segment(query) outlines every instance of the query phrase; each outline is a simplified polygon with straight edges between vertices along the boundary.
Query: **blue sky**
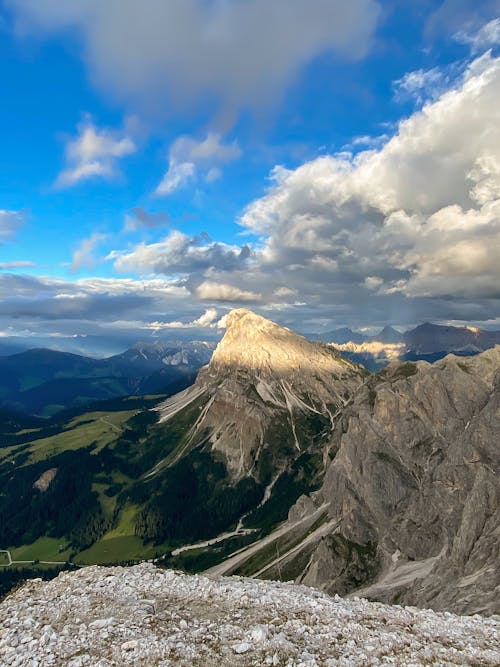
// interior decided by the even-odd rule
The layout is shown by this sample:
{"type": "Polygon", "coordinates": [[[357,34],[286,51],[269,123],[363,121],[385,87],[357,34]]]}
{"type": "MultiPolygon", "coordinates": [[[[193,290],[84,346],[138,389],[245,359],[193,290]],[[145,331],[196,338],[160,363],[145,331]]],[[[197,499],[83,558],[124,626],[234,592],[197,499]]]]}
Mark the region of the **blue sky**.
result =
{"type": "Polygon", "coordinates": [[[222,317],[232,307],[246,306],[303,331],[320,331],[346,325],[372,329],[388,323],[405,327],[426,320],[500,327],[500,231],[499,2],[435,1],[317,0],[111,0],[105,3],[94,0],[5,0],[0,3],[0,245],[0,335],[59,341],[82,335],[93,341],[129,341],[154,336],[213,336],[222,317]]]}

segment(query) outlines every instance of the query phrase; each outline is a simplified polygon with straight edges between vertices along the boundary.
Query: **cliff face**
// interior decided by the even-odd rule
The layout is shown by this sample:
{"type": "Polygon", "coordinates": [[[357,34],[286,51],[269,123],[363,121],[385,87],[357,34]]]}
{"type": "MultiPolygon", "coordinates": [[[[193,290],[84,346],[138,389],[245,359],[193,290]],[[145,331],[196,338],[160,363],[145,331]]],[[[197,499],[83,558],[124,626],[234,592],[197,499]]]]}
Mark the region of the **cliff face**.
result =
{"type": "Polygon", "coordinates": [[[343,416],[343,432],[336,435],[338,452],[327,472],[316,502],[328,502],[330,517],[340,523],[335,532],[321,540],[299,580],[333,591],[347,592],[353,588],[353,562],[366,549],[373,549],[373,559],[356,573],[365,583],[357,593],[375,598],[472,613],[499,610],[500,485],[498,477],[500,453],[500,346],[475,358],[463,359],[450,356],[435,364],[395,365],[361,390],[343,416]],[[346,544],[359,545],[354,549],[346,549],[346,544]]]}
{"type": "Polygon", "coordinates": [[[499,613],[500,482],[500,346],[471,358],[449,356],[437,363],[395,364],[360,386],[351,403],[343,408],[340,419],[329,440],[329,448],[335,455],[326,472],[321,490],[300,500],[291,510],[288,523],[274,539],[281,557],[267,557],[273,537],[268,538],[262,549],[241,554],[219,572],[253,573],[266,578],[279,578],[284,571],[286,576],[333,593],[358,595],[389,602],[398,602],[468,613],[499,613]]]}
{"type": "Polygon", "coordinates": [[[166,422],[195,401],[200,403],[199,417],[190,430],[193,443],[207,437],[212,449],[222,456],[233,478],[238,479],[246,475],[253,475],[262,480],[265,475],[262,466],[265,457],[265,469],[271,468],[275,471],[286,466],[288,461],[324,438],[331,430],[343,407],[362,382],[366,373],[358,366],[344,359],[329,347],[320,343],[314,343],[248,310],[240,309],[231,312],[227,318],[227,331],[216,349],[208,366],[201,370],[194,386],[179,396],[173,397],[160,406],[161,417],[166,422]]]}

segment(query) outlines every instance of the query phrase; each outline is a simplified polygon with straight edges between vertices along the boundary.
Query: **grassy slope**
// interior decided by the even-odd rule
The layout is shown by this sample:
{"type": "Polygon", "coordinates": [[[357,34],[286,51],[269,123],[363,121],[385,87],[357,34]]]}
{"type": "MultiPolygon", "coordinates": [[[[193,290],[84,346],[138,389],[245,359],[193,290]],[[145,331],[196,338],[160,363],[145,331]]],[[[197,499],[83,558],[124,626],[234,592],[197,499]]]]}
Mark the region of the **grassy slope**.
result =
{"type": "Polygon", "coordinates": [[[67,542],[64,538],[59,538],[41,537],[32,544],[10,549],[12,559],[21,561],[26,560],[60,561],[65,562],[69,557],[71,551],[67,542]]]}
{"type": "MultiPolygon", "coordinates": [[[[198,477],[199,495],[209,492],[210,497],[206,508],[200,504],[198,512],[209,511],[210,521],[216,515],[238,518],[244,511],[238,509],[244,493],[257,494],[253,504],[260,498],[258,488],[228,491],[217,461],[207,462],[197,446],[203,444],[203,435],[193,443],[186,436],[187,428],[197,419],[203,401],[195,401],[168,423],[160,425],[139,421],[148,415],[138,409],[99,410],[68,417],[57,434],[35,440],[29,431],[18,445],[0,448],[0,470],[7,470],[9,462],[14,461],[18,469],[36,466],[42,471],[51,467],[51,459],[63,452],[77,452],[91,446],[89,461],[96,458],[99,464],[92,474],[91,490],[95,495],[107,525],[88,546],[76,551],[69,546],[70,539],[43,536],[31,543],[11,550],[15,560],[71,560],[78,564],[122,562],[168,554],[173,547],[211,537],[230,528],[233,524],[214,527],[214,534],[186,536],[174,534],[169,537],[160,533],[145,543],[137,534],[135,519],[143,508],[151,506],[151,511],[171,505],[183,512],[178,496],[170,494],[171,484],[175,485],[174,477],[184,476],[188,483],[194,476],[198,477]],[[168,472],[182,450],[184,465],[168,472]],[[158,471],[154,476],[138,482],[151,469],[158,471]]],[[[278,481],[268,502],[259,512],[248,512],[247,524],[257,528],[255,538],[270,531],[278,523],[285,519],[289,507],[298,496],[314,487],[311,474],[317,463],[310,454],[303,454],[278,481]]],[[[253,540],[247,536],[241,543],[239,538],[200,553],[187,553],[177,560],[189,569],[199,569],[224,559],[231,551],[253,540]]],[[[189,515],[184,529],[194,532],[189,515]]],[[[119,407],[128,407],[127,402],[122,400],[119,407]]]]}
{"type": "MultiPolygon", "coordinates": [[[[193,415],[184,415],[167,426],[161,426],[161,438],[157,426],[146,427],[138,435],[131,424],[131,420],[141,412],[137,408],[132,410],[106,411],[95,410],[72,417],[62,424],[60,432],[48,437],[30,440],[39,430],[20,429],[16,436],[21,436],[19,444],[0,448],[0,468],[15,462],[18,469],[46,462],[49,469],[54,456],[62,452],[82,450],[93,444],[92,455],[98,457],[103,450],[113,451],[120,439],[129,437],[132,444],[125,445],[121,442],[119,455],[126,459],[133,465],[143,457],[146,450],[152,450],[155,463],[182,445],[187,423],[193,415]],[[142,446],[148,438],[147,448],[142,446]]],[[[65,538],[42,537],[29,544],[15,547],[2,544],[0,534],[0,548],[5,547],[11,551],[13,560],[45,560],[64,561],[70,558],[76,563],[81,564],[116,562],[147,558],[164,554],[169,545],[146,545],[135,534],[134,518],[140,508],[129,503],[121,504],[118,498],[135,483],[134,477],[118,470],[106,470],[95,475],[91,488],[97,494],[100,505],[105,516],[112,516],[116,511],[116,518],[112,527],[89,548],[75,554],[65,538]]],[[[125,398],[121,406],[128,407],[125,398]]],[[[150,401],[154,398],[147,396],[145,400],[150,401]]]]}
{"type": "MultiPolygon", "coordinates": [[[[26,432],[27,440],[17,445],[0,449],[0,464],[7,464],[18,456],[22,455],[21,467],[47,460],[47,469],[52,457],[63,451],[75,451],[96,443],[92,454],[96,455],[108,445],[112,449],[121,435],[127,430],[127,422],[137,414],[137,410],[124,410],[116,412],[98,411],[84,413],[69,420],[56,435],[36,440],[29,440],[33,432],[26,432]]],[[[144,548],[140,539],[135,537],[130,508],[120,514],[118,526],[107,534],[105,548],[95,548],[95,558],[84,562],[102,562],[142,557],[144,548]],[[114,544],[110,558],[109,547],[114,544]]],[[[63,538],[53,538],[45,536],[32,543],[17,547],[10,547],[0,543],[0,547],[9,548],[13,560],[42,560],[65,561],[71,556],[71,550],[67,540],[63,538]]],[[[106,515],[112,514],[116,505],[116,498],[106,494],[112,484],[119,484],[126,486],[131,480],[125,475],[118,472],[112,474],[108,482],[94,482],[91,489],[98,494],[101,507],[106,515]]],[[[23,435],[20,430],[17,435],[23,435]]]]}
{"type": "Polygon", "coordinates": [[[36,440],[30,440],[32,432],[26,433],[26,441],[14,446],[0,448],[0,463],[13,458],[20,452],[28,454],[23,464],[33,463],[47,459],[62,451],[79,449],[92,443],[96,443],[96,452],[100,451],[107,445],[115,442],[118,435],[122,433],[127,420],[136,414],[136,409],[118,412],[97,412],[85,413],[72,419],[63,426],[61,432],[52,436],[36,440]]]}

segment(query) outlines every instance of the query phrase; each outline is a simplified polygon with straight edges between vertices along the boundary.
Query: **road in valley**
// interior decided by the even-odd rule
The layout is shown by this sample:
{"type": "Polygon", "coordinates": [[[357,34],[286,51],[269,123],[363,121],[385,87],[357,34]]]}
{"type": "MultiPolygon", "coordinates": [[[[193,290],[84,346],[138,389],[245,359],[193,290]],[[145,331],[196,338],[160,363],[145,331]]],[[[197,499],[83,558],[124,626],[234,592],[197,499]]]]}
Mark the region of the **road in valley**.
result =
{"type": "Polygon", "coordinates": [[[12,560],[11,554],[9,550],[4,549],[0,550],[0,554],[5,553],[8,561],[6,564],[0,563],[0,567],[9,567],[13,565],[26,564],[37,564],[60,565],[64,565],[66,561],[54,561],[32,560],[12,560]]]}

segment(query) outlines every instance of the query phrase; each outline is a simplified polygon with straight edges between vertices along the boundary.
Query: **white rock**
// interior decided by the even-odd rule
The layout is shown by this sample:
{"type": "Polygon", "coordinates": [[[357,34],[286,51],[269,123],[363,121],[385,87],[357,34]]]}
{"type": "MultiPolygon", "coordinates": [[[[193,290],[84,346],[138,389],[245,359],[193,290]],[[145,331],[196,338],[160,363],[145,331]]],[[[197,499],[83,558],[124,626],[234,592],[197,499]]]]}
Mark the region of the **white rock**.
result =
{"type": "Polygon", "coordinates": [[[253,647],[251,643],[249,642],[242,642],[233,647],[233,651],[238,654],[242,654],[247,652],[250,651],[253,647]]]}
{"type": "Polygon", "coordinates": [[[306,587],[233,577],[217,580],[168,572],[145,564],[129,568],[89,568],[62,575],[50,582],[21,588],[0,603],[0,665],[51,667],[61,665],[73,667],[106,667],[129,664],[191,667],[194,663],[226,667],[243,655],[241,664],[305,667],[360,667],[364,665],[414,665],[435,664],[496,666],[500,664],[500,620],[494,617],[463,617],[419,609],[368,603],[365,599],[353,600],[335,599],[306,587]],[[141,612],[143,599],[157,600],[157,614],[147,617],[141,612]],[[29,618],[35,620],[27,634],[25,624],[29,618]]]}
{"type": "Polygon", "coordinates": [[[260,643],[266,640],[268,635],[267,629],[263,626],[257,626],[252,629],[250,634],[251,638],[254,643],[260,643]]]}

